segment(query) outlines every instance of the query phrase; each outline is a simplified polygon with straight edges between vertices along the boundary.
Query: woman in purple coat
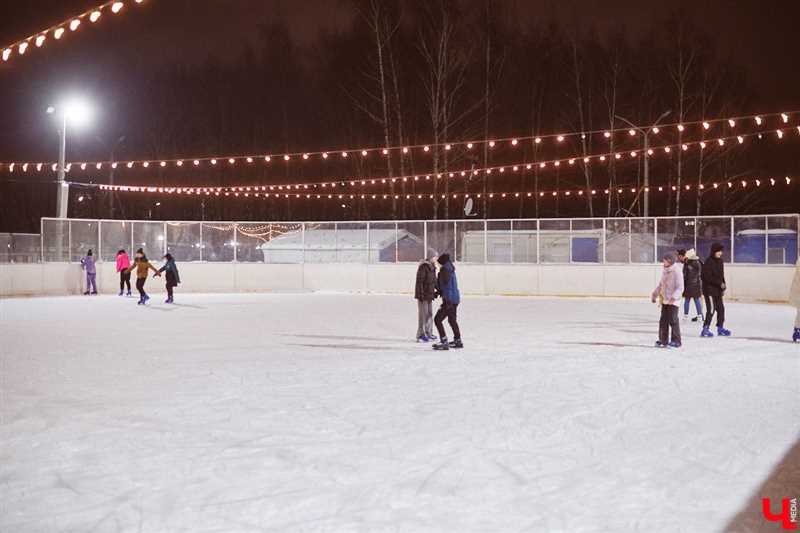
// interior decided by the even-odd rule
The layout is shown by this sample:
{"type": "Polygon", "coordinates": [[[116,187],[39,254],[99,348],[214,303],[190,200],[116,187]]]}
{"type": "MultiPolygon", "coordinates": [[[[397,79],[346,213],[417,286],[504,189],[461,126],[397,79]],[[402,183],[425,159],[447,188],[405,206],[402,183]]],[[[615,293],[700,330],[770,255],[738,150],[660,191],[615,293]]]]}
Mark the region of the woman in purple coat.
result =
{"type": "Polygon", "coordinates": [[[80,260],[86,275],[86,290],[83,295],[90,295],[88,294],[97,295],[96,280],[96,268],[92,250],[89,249],[86,256],[80,260]]]}

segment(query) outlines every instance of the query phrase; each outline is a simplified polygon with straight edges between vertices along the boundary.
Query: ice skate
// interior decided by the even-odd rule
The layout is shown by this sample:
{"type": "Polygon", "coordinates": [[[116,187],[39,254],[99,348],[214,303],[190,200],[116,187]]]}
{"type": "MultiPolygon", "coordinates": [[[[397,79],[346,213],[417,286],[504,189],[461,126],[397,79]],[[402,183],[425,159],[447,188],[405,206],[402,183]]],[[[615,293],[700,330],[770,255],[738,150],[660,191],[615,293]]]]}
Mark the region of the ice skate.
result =
{"type": "Polygon", "coordinates": [[[668,343],[668,346],[672,348],[679,348],[683,345],[679,342],[677,342],[673,341],[668,343]]]}
{"type": "Polygon", "coordinates": [[[431,341],[431,338],[425,335],[418,337],[417,340],[418,343],[427,343],[431,341]]]}
{"type": "Polygon", "coordinates": [[[703,327],[701,334],[701,337],[708,337],[706,338],[714,337],[714,335],[710,330],[708,327],[703,327]]]}
{"type": "Polygon", "coordinates": [[[792,339],[794,343],[800,342],[800,328],[794,328],[792,339]]]}
{"type": "Polygon", "coordinates": [[[724,336],[726,337],[731,336],[731,331],[726,329],[723,327],[717,327],[717,335],[720,336],[724,336]]]}
{"type": "Polygon", "coordinates": [[[455,340],[448,343],[450,348],[460,349],[463,348],[463,344],[461,340],[462,339],[455,339],[455,340]]]}
{"type": "Polygon", "coordinates": [[[433,344],[432,346],[432,350],[443,351],[449,350],[450,346],[446,338],[443,337],[440,343],[433,344]]]}
{"type": "Polygon", "coordinates": [[[703,321],[703,315],[699,314],[697,315],[690,320],[693,322],[699,322],[703,321]]]}
{"type": "Polygon", "coordinates": [[[84,295],[90,295],[90,293],[91,292],[87,291],[82,294],[84,295]]]}
{"type": "Polygon", "coordinates": [[[660,341],[655,341],[655,342],[654,346],[658,348],[665,348],[668,346],[660,341]]]}
{"type": "Polygon", "coordinates": [[[126,295],[127,297],[131,297],[132,295],[131,291],[128,291],[126,295]]]}

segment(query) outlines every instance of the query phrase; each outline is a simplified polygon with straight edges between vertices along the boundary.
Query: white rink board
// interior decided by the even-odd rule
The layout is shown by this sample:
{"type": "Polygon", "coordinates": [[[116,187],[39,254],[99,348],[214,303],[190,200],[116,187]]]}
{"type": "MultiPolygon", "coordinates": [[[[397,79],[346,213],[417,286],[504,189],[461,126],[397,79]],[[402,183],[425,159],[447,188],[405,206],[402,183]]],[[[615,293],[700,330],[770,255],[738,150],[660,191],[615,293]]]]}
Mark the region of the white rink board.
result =
{"type": "Polygon", "coordinates": [[[142,309],[131,299],[116,296],[0,299],[0,504],[0,532],[113,531],[492,531],[690,532],[726,530],[743,509],[756,517],[760,486],[799,437],[800,347],[788,342],[795,310],[783,305],[729,304],[728,315],[734,338],[699,339],[697,324],[684,323],[684,349],[663,351],[652,348],[658,317],[657,306],[629,299],[543,298],[466,296],[458,310],[466,349],[440,353],[413,342],[417,307],[409,296],[334,294],[189,294],[178,288],[175,307],[159,302],[142,309]]]}

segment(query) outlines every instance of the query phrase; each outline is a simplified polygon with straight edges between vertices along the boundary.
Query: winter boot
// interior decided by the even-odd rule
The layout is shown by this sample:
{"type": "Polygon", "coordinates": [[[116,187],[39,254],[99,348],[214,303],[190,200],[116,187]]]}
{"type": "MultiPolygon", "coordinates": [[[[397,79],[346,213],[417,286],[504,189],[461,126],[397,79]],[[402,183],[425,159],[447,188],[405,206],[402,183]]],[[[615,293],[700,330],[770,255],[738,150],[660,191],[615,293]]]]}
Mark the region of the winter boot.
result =
{"type": "Polygon", "coordinates": [[[432,339],[425,335],[423,335],[419,337],[418,336],[417,341],[419,343],[426,343],[432,341],[430,340],[432,339]]]}
{"type": "Polygon", "coordinates": [[[145,304],[149,301],[150,297],[149,296],[145,294],[142,300],[142,303],[145,304]]]}
{"type": "Polygon", "coordinates": [[[127,297],[131,297],[132,295],[131,291],[129,290],[126,295],[127,297]]]}
{"type": "Polygon", "coordinates": [[[123,296],[124,293],[121,289],[118,294],[118,296],[121,296],[119,297],[123,296]]]}
{"type": "Polygon", "coordinates": [[[719,326],[718,328],[717,326],[717,335],[720,336],[731,336],[731,331],[726,329],[723,327],[719,326]]]}
{"type": "Polygon", "coordinates": [[[166,301],[165,299],[165,304],[171,304],[173,303],[173,299],[169,297],[168,297],[166,301]]]}
{"type": "Polygon", "coordinates": [[[659,340],[655,342],[655,347],[660,348],[665,348],[667,345],[663,343],[659,340]]]}
{"type": "Polygon", "coordinates": [[[91,292],[87,291],[82,294],[84,295],[90,295],[90,293],[91,292]]]}
{"type": "Polygon", "coordinates": [[[674,348],[679,348],[683,345],[679,342],[672,341],[668,343],[668,346],[674,348]]]}
{"type": "Polygon", "coordinates": [[[703,327],[701,334],[701,337],[706,337],[711,338],[709,337],[714,337],[714,335],[710,330],[708,327],[703,327]]]}
{"type": "Polygon", "coordinates": [[[704,318],[702,314],[699,314],[690,320],[693,322],[702,322],[704,318]]]}
{"type": "Polygon", "coordinates": [[[144,300],[141,298],[140,298],[137,303],[137,305],[144,305],[144,300]]]}
{"type": "Polygon", "coordinates": [[[442,337],[440,343],[435,344],[431,347],[435,350],[440,351],[444,351],[449,350],[450,347],[446,337],[442,337]]]}
{"type": "Polygon", "coordinates": [[[794,343],[800,342],[800,328],[794,328],[793,336],[792,339],[794,343]]]}
{"type": "Polygon", "coordinates": [[[460,349],[463,348],[463,344],[461,340],[462,339],[455,339],[455,340],[448,343],[450,348],[460,349]]]}

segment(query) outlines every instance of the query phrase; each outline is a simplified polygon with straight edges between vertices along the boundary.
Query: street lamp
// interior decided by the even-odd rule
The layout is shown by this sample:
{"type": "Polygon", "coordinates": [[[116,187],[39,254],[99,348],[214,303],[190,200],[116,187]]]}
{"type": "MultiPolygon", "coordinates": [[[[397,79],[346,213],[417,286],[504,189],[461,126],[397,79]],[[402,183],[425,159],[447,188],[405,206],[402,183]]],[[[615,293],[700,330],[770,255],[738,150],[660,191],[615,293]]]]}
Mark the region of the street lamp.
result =
{"type": "Polygon", "coordinates": [[[634,124],[622,116],[617,115],[616,118],[626,123],[632,128],[640,132],[643,136],[644,180],[644,202],[643,217],[649,217],[649,156],[648,152],[649,148],[649,134],[654,128],[658,126],[663,119],[670,115],[671,110],[667,110],[651,125],[647,128],[643,128],[634,124]]]}
{"type": "Polygon", "coordinates": [[[91,120],[93,113],[92,109],[88,103],[81,99],[73,98],[66,101],[58,106],[49,106],[46,110],[48,114],[57,115],[60,121],[60,144],[59,149],[57,201],[57,218],[67,218],[68,212],[69,184],[65,182],[66,162],[66,136],[68,122],[71,126],[79,128],[85,126],[91,120]]]}

